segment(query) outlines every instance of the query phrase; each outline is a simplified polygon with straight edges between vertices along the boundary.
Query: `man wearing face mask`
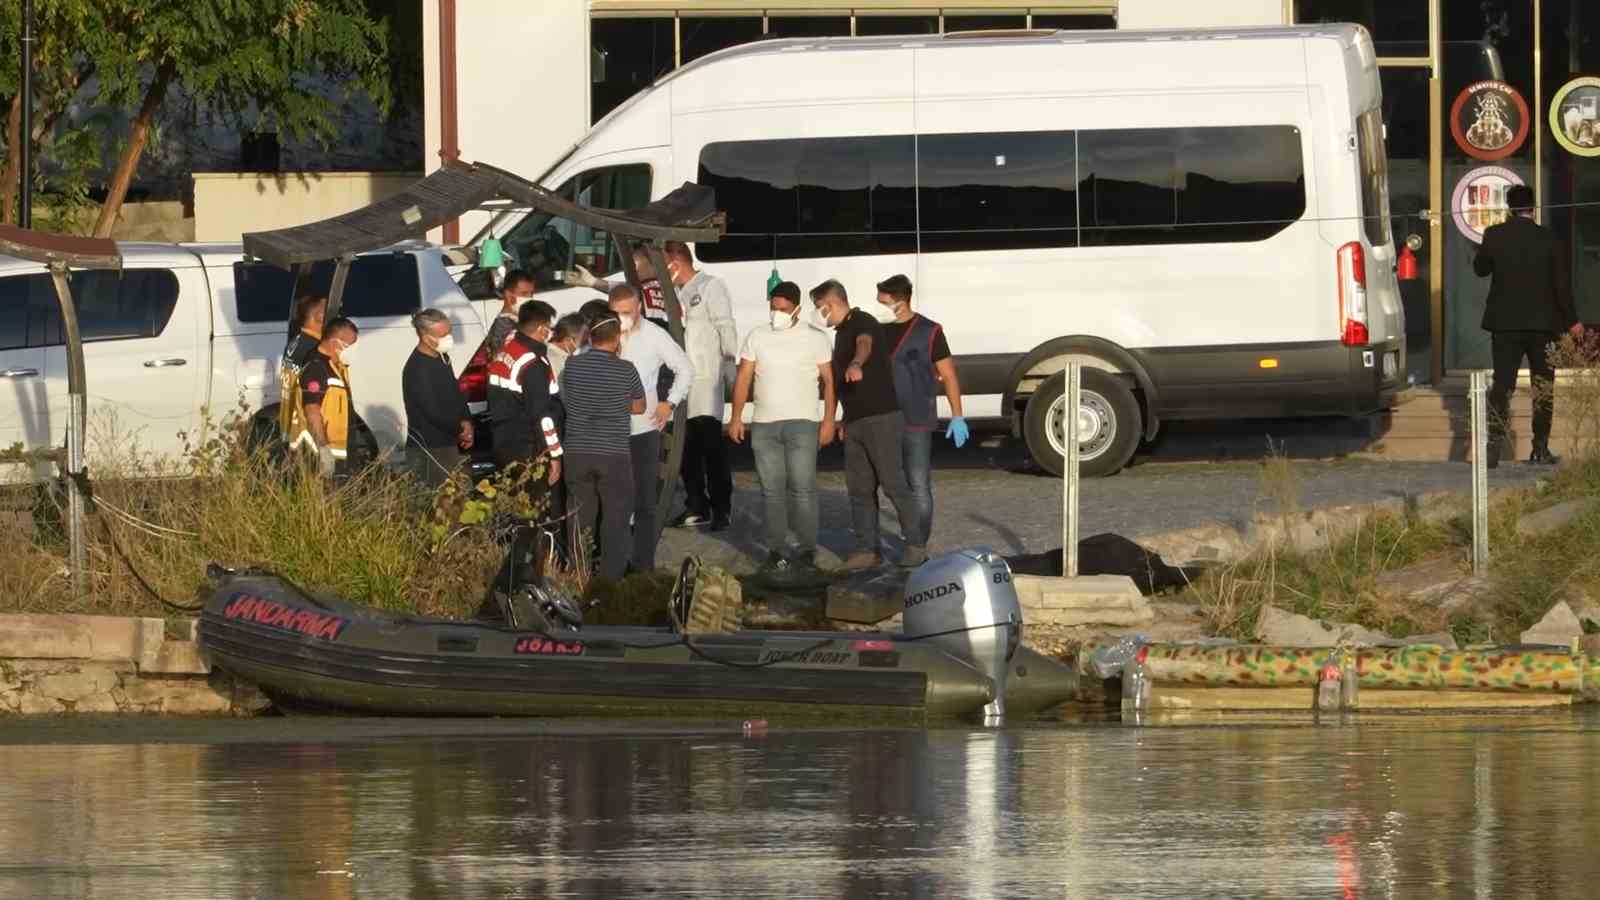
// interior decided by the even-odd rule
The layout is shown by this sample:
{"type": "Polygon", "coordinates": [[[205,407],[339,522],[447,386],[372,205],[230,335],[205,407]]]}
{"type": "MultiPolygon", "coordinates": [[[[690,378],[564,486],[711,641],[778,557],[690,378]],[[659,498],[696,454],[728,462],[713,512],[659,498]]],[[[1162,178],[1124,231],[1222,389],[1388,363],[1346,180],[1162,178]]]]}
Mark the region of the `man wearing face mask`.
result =
{"type": "Polygon", "coordinates": [[[554,374],[558,380],[568,359],[577,352],[587,341],[587,332],[586,319],[582,313],[572,313],[562,317],[556,322],[548,345],[549,361],[554,374]]]}
{"type": "Polygon", "coordinates": [[[562,451],[559,435],[561,413],[557,383],[548,360],[546,340],[550,337],[555,311],[549,304],[531,299],[518,312],[518,329],[495,354],[488,369],[488,402],[496,464],[503,469],[517,462],[530,462],[541,455],[548,454],[550,463],[547,481],[552,485],[559,482],[562,451]]]}
{"type": "Polygon", "coordinates": [[[359,333],[355,322],[341,316],[325,324],[319,344],[301,373],[295,420],[299,427],[293,444],[314,454],[317,470],[324,477],[347,474],[350,423],[353,404],[350,385],[350,370],[359,333]]]}
{"type": "Polygon", "coordinates": [[[485,345],[488,349],[490,357],[504,345],[518,329],[518,312],[521,306],[534,297],[534,281],[531,275],[520,269],[513,269],[505,275],[500,292],[502,306],[490,326],[485,345]]]}
{"type": "Polygon", "coordinates": [[[665,330],[642,320],[639,291],[631,285],[624,284],[611,288],[608,307],[621,323],[620,358],[636,368],[647,398],[656,398],[658,381],[663,367],[672,373],[673,382],[664,399],[655,402],[645,413],[633,415],[631,421],[630,452],[634,492],[634,548],[631,562],[635,571],[652,572],[655,568],[656,534],[655,524],[658,496],[662,430],[673,419],[674,409],[686,398],[696,372],[689,358],[665,330]]]}
{"type": "Polygon", "coordinates": [[[835,330],[833,353],[834,381],[844,413],[840,432],[845,444],[846,482],[850,498],[856,550],[845,562],[846,570],[859,571],[879,565],[879,517],[877,495],[880,486],[895,508],[907,548],[898,564],[909,569],[926,562],[927,533],[923,528],[903,470],[900,440],[905,421],[897,400],[882,325],[866,312],[851,308],[843,285],[831,279],[811,290],[811,297],[822,324],[835,330]]]}
{"type": "MultiPolygon", "coordinates": [[[[642,295],[645,318],[665,327],[669,322],[660,281],[647,251],[642,245],[632,250],[632,256],[642,295]]],[[[623,278],[620,274],[607,279],[598,278],[580,264],[562,274],[565,284],[587,287],[607,295],[615,285],[622,283],[623,278]]]]}
{"type": "Polygon", "coordinates": [[[902,462],[919,518],[919,532],[931,533],[933,502],[931,487],[931,453],[933,434],[937,424],[937,397],[942,391],[949,403],[952,415],[945,434],[959,449],[970,437],[962,411],[962,397],[958,375],[941,325],[911,310],[912,284],[908,277],[899,273],[878,284],[876,317],[882,323],[889,353],[896,395],[906,423],[901,438],[902,462]]]}
{"type": "Polygon", "coordinates": [[[688,414],[681,470],[686,494],[685,511],[669,523],[675,527],[710,527],[714,532],[728,529],[731,517],[732,479],[728,448],[722,429],[725,390],[724,365],[733,362],[739,349],[730,293],[722,280],[695,268],[691,249],[680,241],[667,241],[663,247],[668,277],[676,288],[683,314],[685,347],[696,374],[687,396],[688,414]]]}
{"type": "Polygon", "coordinates": [[[825,333],[800,320],[800,289],[790,281],[776,284],[769,295],[770,326],[754,328],[744,342],[734,389],[728,437],[740,444],[747,434],[742,415],[755,387],[756,405],[749,433],[764,500],[768,555],[763,574],[780,580],[814,569],[818,519],[815,482],[818,447],[831,443],[835,433],[834,410],[836,400],[830,346],[825,333]],[[789,534],[793,533],[798,546],[789,550],[789,534]],[[818,407],[819,381],[823,401],[818,407]]]}
{"type": "Polygon", "coordinates": [[[413,475],[422,486],[432,489],[443,483],[460,462],[462,449],[471,449],[474,434],[471,418],[465,399],[458,387],[449,354],[454,347],[450,320],[437,309],[423,309],[411,318],[418,337],[418,343],[402,369],[403,403],[407,418],[406,458],[413,475]]]}

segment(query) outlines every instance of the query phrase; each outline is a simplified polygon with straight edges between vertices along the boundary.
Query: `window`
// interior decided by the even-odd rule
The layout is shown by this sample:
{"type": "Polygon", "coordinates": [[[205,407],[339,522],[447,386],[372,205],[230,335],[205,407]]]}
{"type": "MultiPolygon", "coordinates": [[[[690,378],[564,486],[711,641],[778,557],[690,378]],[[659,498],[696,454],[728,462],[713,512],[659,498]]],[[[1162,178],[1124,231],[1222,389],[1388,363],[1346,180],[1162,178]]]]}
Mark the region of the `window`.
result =
{"type": "Polygon", "coordinates": [[[794,38],[844,36],[850,36],[850,20],[848,16],[769,16],[767,20],[767,36],[771,38],[794,38]]]}
{"type": "Polygon", "coordinates": [[[647,87],[674,67],[674,23],[671,17],[631,17],[627,18],[596,18],[591,21],[591,116],[596,122],[635,93],[647,87]]]}
{"type": "MultiPolygon", "coordinates": [[[[619,210],[637,209],[650,203],[650,171],[648,165],[622,166],[589,171],[579,176],[576,199],[580,206],[619,210]]],[[[599,278],[622,270],[621,250],[607,232],[576,224],[572,229],[574,262],[587,268],[599,278]]]]}
{"type": "Polygon", "coordinates": [[[907,35],[930,35],[939,33],[939,16],[903,16],[858,14],[856,18],[856,35],[862,36],[907,35]]]}
{"type": "Polygon", "coordinates": [[[701,153],[698,182],[716,189],[718,206],[728,215],[728,235],[720,241],[696,248],[707,262],[907,253],[915,249],[914,140],[910,135],[712,143],[701,153]]]}
{"type": "MultiPolygon", "coordinates": [[[[408,253],[359,255],[352,264],[341,300],[339,315],[354,318],[408,316],[421,309],[421,296],[415,257],[408,253]]],[[[236,310],[240,323],[288,323],[294,294],[293,273],[264,262],[241,262],[234,264],[236,310]]],[[[310,286],[312,292],[325,295],[331,286],[335,265],[333,261],[322,261],[311,266],[310,286]]]]}
{"type": "MultiPolygon", "coordinates": [[[[174,312],[178,295],[178,281],[171,271],[160,269],[129,269],[118,271],[73,271],[69,277],[81,338],[86,342],[157,337],[164,331],[174,312]]],[[[0,278],[0,349],[58,346],[64,343],[59,307],[51,279],[46,273],[0,278]]]]}
{"type": "MultiPolygon", "coordinates": [[[[1307,24],[1342,23],[1359,23],[1372,34],[1375,48],[1379,56],[1428,56],[1428,0],[1295,0],[1295,22],[1307,24]]],[[[1483,20],[1479,18],[1477,25],[1481,29],[1483,20]]]]}
{"type": "Polygon", "coordinates": [[[944,33],[996,30],[1018,30],[1026,28],[1026,15],[944,15],[944,33]]]}
{"type": "Polygon", "coordinates": [[[940,252],[1074,246],[1077,242],[1076,182],[1073,132],[1031,132],[971,134],[923,135],[918,142],[918,182],[921,217],[921,249],[928,252],[940,252]]]}
{"type": "Polygon", "coordinates": [[[1361,199],[1364,230],[1369,244],[1380,247],[1391,240],[1387,158],[1383,137],[1383,125],[1380,111],[1372,110],[1360,116],[1357,123],[1358,149],[1360,164],[1361,199]]]}
{"type": "Polygon", "coordinates": [[[1033,28],[1038,29],[1081,30],[1116,29],[1116,16],[1108,15],[1078,14],[1034,14],[1031,19],[1033,28]]]}
{"type": "Polygon", "coordinates": [[[745,43],[761,40],[764,36],[761,17],[700,17],[682,16],[679,22],[682,63],[686,63],[719,50],[745,43]]]}
{"type": "Polygon", "coordinates": [[[1084,245],[1112,245],[1254,241],[1272,236],[1300,218],[1306,210],[1300,132],[1291,126],[1106,130],[1078,132],[1079,211],[1084,245]]]}

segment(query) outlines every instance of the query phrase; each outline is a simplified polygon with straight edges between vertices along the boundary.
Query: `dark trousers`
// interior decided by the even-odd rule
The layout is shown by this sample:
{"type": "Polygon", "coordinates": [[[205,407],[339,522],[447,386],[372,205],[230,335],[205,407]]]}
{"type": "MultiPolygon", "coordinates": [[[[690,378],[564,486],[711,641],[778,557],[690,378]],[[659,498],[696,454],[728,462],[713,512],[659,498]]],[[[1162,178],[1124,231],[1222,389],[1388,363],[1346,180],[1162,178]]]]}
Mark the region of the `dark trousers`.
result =
{"type": "Polygon", "coordinates": [[[895,507],[904,539],[909,546],[924,547],[929,535],[922,530],[921,519],[904,473],[901,440],[904,424],[903,413],[897,412],[858,419],[847,423],[845,442],[845,473],[857,551],[878,552],[879,516],[877,493],[880,487],[895,507]]]}
{"type": "Polygon", "coordinates": [[[1491,441],[1497,447],[1505,448],[1510,396],[1514,392],[1519,368],[1526,356],[1533,392],[1532,438],[1535,449],[1547,449],[1553,418],[1554,369],[1548,358],[1548,347],[1557,336],[1542,332],[1496,331],[1491,333],[1493,376],[1489,397],[1491,441]]]}
{"type": "Polygon", "coordinates": [[[631,474],[633,485],[633,513],[634,517],[632,566],[637,572],[653,572],[655,568],[655,557],[658,535],[656,524],[661,464],[661,433],[652,429],[648,433],[634,435],[630,438],[631,474]]]}
{"type": "Polygon", "coordinates": [[[631,459],[627,456],[569,451],[563,457],[563,475],[568,494],[569,505],[575,508],[578,534],[592,562],[596,552],[594,538],[599,537],[599,575],[613,579],[621,578],[626,570],[630,555],[629,518],[634,512],[634,482],[631,459]],[[602,530],[599,536],[595,534],[597,519],[602,530]]]}
{"type": "Polygon", "coordinates": [[[687,512],[708,516],[726,517],[731,513],[732,481],[728,445],[723,433],[721,421],[715,417],[701,416],[688,419],[686,423],[685,445],[682,459],[681,470],[687,495],[685,508],[687,512]]]}
{"type": "Polygon", "coordinates": [[[408,441],[406,448],[406,457],[409,468],[413,476],[420,485],[430,490],[437,488],[446,481],[451,473],[461,462],[462,456],[457,446],[427,448],[408,441]]]}

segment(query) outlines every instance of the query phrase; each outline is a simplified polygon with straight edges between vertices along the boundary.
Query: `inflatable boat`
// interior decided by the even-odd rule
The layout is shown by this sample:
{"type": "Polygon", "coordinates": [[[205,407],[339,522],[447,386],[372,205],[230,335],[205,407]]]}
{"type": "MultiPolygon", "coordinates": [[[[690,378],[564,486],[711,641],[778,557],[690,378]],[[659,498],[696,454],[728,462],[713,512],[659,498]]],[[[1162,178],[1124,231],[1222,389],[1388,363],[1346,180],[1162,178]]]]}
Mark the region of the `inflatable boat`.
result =
{"type": "Polygon", "coordinates": [[[1021,612],[1006,561],[988,550],[948,553],[920,567],[906,583],[904,632],[812,632],[751,630],[690,634],[677,628],[584,626],[554,609],[537,627],[403,616],[308,592],[268,572],[224,573],[199,618],[199,641],[213,664],[254,683],[280,704],[293,708],[408,716],[705,715],[860,716],[882,721],[969,717],[998,721],[1002,717],[1032,714],[1064,702],[1075,693],[1077,674],[1069,667],[1020,646],[1021,612]]]}

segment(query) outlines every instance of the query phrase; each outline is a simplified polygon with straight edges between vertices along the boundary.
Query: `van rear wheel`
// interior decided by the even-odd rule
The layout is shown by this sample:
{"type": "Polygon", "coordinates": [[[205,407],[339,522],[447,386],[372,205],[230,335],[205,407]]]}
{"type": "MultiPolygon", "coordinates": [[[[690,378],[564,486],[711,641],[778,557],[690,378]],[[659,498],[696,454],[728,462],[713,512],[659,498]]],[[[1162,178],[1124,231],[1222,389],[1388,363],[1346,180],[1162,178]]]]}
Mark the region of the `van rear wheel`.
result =
{"type": "MultiPolygon", "coordinates": [[[[1100,369],[1081,368],[1080,401],[1078,413],[1080,472],[1083,477],[1099,477],[1114,474],[1125,466],[1136,451],[1142,429],[1138,403],[1131,391],[1117,376],[1100,369]]],[[[1041,467],[1058,477],[1063,473],[1065,452],[1065,371],[1045,380],[1030,398],[1024,413],[1024,438],[1031,454],[1041,467]]]]}

